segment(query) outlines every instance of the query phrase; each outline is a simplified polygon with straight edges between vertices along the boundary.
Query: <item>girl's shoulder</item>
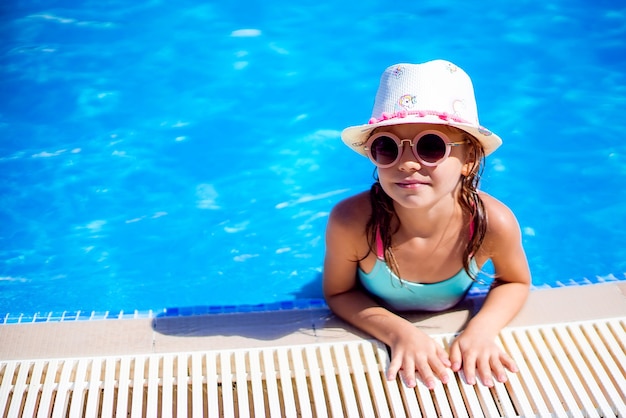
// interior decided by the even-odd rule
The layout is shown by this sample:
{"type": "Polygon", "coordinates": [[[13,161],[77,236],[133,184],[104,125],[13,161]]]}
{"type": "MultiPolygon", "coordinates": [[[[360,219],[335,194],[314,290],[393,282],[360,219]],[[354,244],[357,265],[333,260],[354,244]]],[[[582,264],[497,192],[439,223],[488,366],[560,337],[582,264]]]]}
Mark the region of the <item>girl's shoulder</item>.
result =
{"type": "Polygon", "coordinates": [[[497,199],[483,192],[479,193],[484,205],[487,217],[487,235],[493,240],[498,241],[502,239],[509,239],[518,237],[520,234],[520,229],[519,224],[515,215],[510,208],[497,199]]]}
{"type": "Polygon", "coordinates": [[[369,191],[365,191],[349,197],[337,203],[333,208],[330,215],[330,219],[335,222],[348,226],[357,226],[361,227],[365,225],[371,216],[371,203],[369,193],[369,191]]]}
{"type": "Polygon", "coordinates": [[[326,230],[326,243],[327,257],[332,254],[332,257],[347,260],[359,260],[365,257],[369,252],[369,247],[366,236],[366,226],[371,213],[371,204],[369,198],[369,192],[363,192],[345,199],[337,203],[330,213],[326,230]]]}
{"type": "Polygon", "coordinates": [[[493,222],[495,223],[516,221],[515,216],[511,210],[504,203],[490,195],[486,193],[481,191],[480,194],[481,200],[483,201],[488,218],[489,223],[493,222]]]}

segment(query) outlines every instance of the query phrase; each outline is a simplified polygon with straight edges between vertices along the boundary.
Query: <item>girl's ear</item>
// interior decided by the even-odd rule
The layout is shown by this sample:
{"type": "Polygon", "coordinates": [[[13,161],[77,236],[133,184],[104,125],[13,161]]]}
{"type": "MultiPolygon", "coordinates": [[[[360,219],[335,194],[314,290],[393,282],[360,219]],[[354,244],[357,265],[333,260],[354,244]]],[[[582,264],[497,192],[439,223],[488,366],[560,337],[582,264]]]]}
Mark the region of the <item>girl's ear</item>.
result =
{"type": "MultiPolygon", "coordinates": [[[[465,162],[462,167],[461,174],[466,177],[472,174],[476,167],[477,160],[476,149],[472,147],[466,154],[465,162]]],[[[470,140],[467,141],[470,142],[470,140]]]]}

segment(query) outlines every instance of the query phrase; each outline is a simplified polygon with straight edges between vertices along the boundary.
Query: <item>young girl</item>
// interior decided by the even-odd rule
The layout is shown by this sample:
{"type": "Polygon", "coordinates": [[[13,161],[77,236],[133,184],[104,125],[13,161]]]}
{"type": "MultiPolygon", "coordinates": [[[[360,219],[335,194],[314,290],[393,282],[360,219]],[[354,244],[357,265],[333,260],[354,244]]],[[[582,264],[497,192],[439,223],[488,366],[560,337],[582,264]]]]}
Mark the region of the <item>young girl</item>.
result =
{"type": "Polygon", "coordinates": [[[476,384],[476,375],[485,386],[493,387],[493,376],[500,382],[506,381],[505,369],[517,372],[516,364],[495,342],[496,335],[520,310],[529,292],[530,272],[522,245],[519,225],[514,215],[504,204],[477,189],[483,159],[501,144],[501,138],[479,125],[472,82],[464,71],[450,62],[438,60],[420,64],[400,64],[390,67],[383,73],[369,124],[347,128],[342,133],[342,140],[354,151],[370,158],[377,168],[378,180],[369,191],[350,197],[336,205],[330,215],[327,230],[323,285],[325,297],[329,306],[337,315],[388,345],[392,351],[387,376],[389,380],[395,379],[398,373],[409,387],[415,387],[417,375],[430,389],[434,388],[436,377],[447,384],[449,368],[456,372],[462,369],[468,384],[476,384]],[[463,299],[481,268],[491,258],[495,270],[494,281],[482,307],[452,344],[448,353],[427,335],[395,312],[410,310],[438,311],[448,309],[463,299]]]}

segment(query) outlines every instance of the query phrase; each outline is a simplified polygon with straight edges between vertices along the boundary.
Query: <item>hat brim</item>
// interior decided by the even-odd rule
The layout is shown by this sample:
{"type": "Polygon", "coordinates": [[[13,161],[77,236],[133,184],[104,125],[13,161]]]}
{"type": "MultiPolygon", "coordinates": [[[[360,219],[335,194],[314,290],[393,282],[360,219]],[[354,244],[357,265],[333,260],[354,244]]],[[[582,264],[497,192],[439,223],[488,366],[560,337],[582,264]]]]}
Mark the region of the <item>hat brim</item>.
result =
{"type": "Polygon", "coordinates": [[[483,147],[485,156],[494,152],[502,143],[501,138],[497,135],[483,127],[458,122],[450,120],[444,120],[437,116],[433,115],[427,115],[418,117],[409,116],[400,119],[396,118],[381,121],[377,123],[354,126],[344,129],[341,134],[342,141],[350,148],[361,155],[366,156],[365,145],[370,135],[373,130],[380,127],[404,124],[434,124],[439,125],[452,126],[462,130],[475,137],[483,147]]]}

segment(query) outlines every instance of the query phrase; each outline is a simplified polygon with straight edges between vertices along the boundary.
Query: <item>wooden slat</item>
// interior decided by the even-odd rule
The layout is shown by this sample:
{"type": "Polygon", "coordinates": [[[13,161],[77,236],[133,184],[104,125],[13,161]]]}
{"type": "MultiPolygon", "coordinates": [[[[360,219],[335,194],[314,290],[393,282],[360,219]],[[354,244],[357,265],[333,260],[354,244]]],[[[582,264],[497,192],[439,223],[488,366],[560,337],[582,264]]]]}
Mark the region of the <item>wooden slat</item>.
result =
{"type": "Polygon", "coordinates": [[[348,346],[348,351],[353,375],[356,385],[356,392],[359,405],[361,411],[373,411],[374,409],[369,393],[365,372],[362,361],[362,357],[356,344],[352,344],[348,346]]]}
{"type": "Polygon", "coordinates": [[[191,374],[192,396],[192,417],[195,418],[204,416],[203,405],[203,355],[200,353],[193,353],[191,357],[191,374]]]}
{"type": "Polygon", "coordinates": [[[188,406],[187,402],[188,398],[188,389],[189,381],[188,368],[189,354],[184,354],[177,357],[177,365],[176,370],[177,380],[177,392],[176,390],[177,397],[176,401],[177,413],[177,417],[187,417],[188,406]]]}
{"type": "Polygon", "coordinates": [[[312,346],[307,346],[304,348],[307,364],[307,370],[313,396],[315,412],[315,416],[320,418],[329,416],[326,406],[326,399],[321,378],[321,373],[322,371],[319,366],[316,347],[312,346]]]}
{"type": "Polygon", "coordinates": [[[289,350],[284,347],[279,347],[276,352],[278,360],[280,379],[284,405],[284,415],[289,417],[297,415],[296,402],[292,382],[293,372],[289,364],[289,350]]]}
{"type": "Polygon", "coordinates": [[[127,357],[123,357],[121,360],[120,365],[118,385],[118,395],[116,413],[116,417],[126,417],[128,414],[128,401],[131,379],[131,358],[127,357]]]}
{"type": "Polygon", "coordinates": [[[52,418],[58,418],[65,417],[67,413],[67,408],[69,400],[70,389],[72,385],[71,377],[76,361],[71,359],[63,362],[62,372],[57,386],[55,402],[52,413],[52,418]]]}
{"type": "MultiPolygon", "coordinates": [[[[249,371],[246,362],[246,353],[242,351],[235,352],[236,383],[238,406],[238,414],[250,414],[248,392],[248,385],[249,371]]],[[[222,396],[224,407],[224,416],[235,416],[232,391],[232,376],[230,360],[231,355],[224,355],[222,358],[222,391],[228,395],[222,396]]]]}
{"type": "Polygon", "coordinates": [[[220,362],[222,381],[222,402],[223,408],[222,413],[225,418],[231,418],[235,416],[235,405],[233,391],[233,373],[230,361],[232,354],[227,352],[220,352],[220,362]]]}
{"type": "Polygon", "coordinates": [[[51,399],[56,388],[56,377],[58,369],[62,364],[60,366],[58,360],[54,359],[48,363],[46,370],[46,375],[42,390],[42,394],[37,413],[37,417],[40,418],[49,417],[53,407],[51,399]]]}
{"type": "MultiPolygon", "coordinates": [[[[217,364],[219,360],[219,354],[214,352],[208,352],[206,355],[206,363],[207,373],[206,377],[207,393],[207,404],[208,414],[210,417],[219,416],[219,394],[218,390],[220,382],[217,370],[217,364]]],[[[223,393],[226,393],[232,397],[231,387],[226,388],[222,384],[222,389],[223,393]]],[[[227,381],[230,382],[230,373],[227,381]]]]}
{"type": "Polygon", "coordinates": [[[262,351],[263,365],[263,375],[265,380],[266,386],[267,401],[271,418],[272,417],[281,417],[281,405],[279,395],[277,377],[274,361],[274,353],[273,349],[267,349],[262,351]]]}
{"type": "Polygon", "coordinates": [[[249,352],[250,374],[249,374],[252,390],[252,396],[254,412],[254,416],[261,418],[265,417],[264,399],[263,378],[261,371],[260,358],[258,350],[252,350],[249,352]]]}
{"type": "Polygon", "coordinates": [[[162,395],[161,406],[161,418],[171,418],[173,415],[173,407],[174,403],[173,398],[175,380],[174,377],[174,356],[169,354],[163,356],[162,363],[162,372],[161,391],[162,395]]]}
{"type": "Polygon", "coordinates": [[[319,347],[319,353],[321,357],[325,387],[325,391],[327,402],[330,406],[330,415],[334,417],[341,416],[343,415],[342,406],[342,398],[337,383],[336,375],[338,374],[333,363],[330,346],[324,345],[319,347]]]}
{"type": "Polygon", "coordinates": [[[102,386],[102,370],[103,358],[94,358],[91,363],[89,384],[87,388],[87,401],[85,409],[85,416],[92,417],[96,417],[98,414],[98,410],[100,399],[100,390],[102,386]]]}
{"type": "Polygon", "coordinates": [[[3,407],[8,404],[8,400],[10,395],[13,388],[13,382],[15,371],[19,366],[19,362],[9,362],[4,364],[3,371],[3,378],[1,383],[0,381],[0,403],[3,407]]]}
{"type": "Polygon", "coordinates": [[[21,414],[20,410],[22,406],[22,400],[25,394],[28,390],[27,386],[27,380],[31,367],[31,362],[22,362],[20,365],[18,374],[17,379],[14,386],[12,390],[13,394],[10,407],[8,413],[8,417],[16,417],[21,414]]]}
{"type": "Polygon", "coordinates": [[[293,369],[298,397],[298,401],[300,408],[300,414],[302,417],[311,418],[313,415],[309,394],[306,372],[303,359],[304,348],[300,347],[297,347],[291,350],[290,349],[293,362],[293,369]]]}
{"type": "Polygon", "coordinates": [[[159,380],[159,374],[160,362],[162,358],[161,356],[151,356],[148,360],[148,375],[146,379],[147,381],[147,397],[145,410],[148,417],[152,416],[153,417],[160,415],[160,410],[158,400],[158,390],[161,383],[159,380]]]}
{"type": "Polygon", "coordinates": [[[101,414],[102,418],[106,418],[113,417],[113,413],[115,400],[115,385],[118,380],[116,377],[116,367],[120,362],[115,358],[107,358],[105,361],[105,365],[104,386],[102,402],[102,409],[101,414]]]}
{"type": "Polygon", "coordinates": [[[144,404],[143,406],[144,384],[145,379],[144,374],[145,360],[147,359],[143,356],[137,356],[134,360],[134,365],[132,379],[132,383],[131,414],[131,418],[141,418],[143,415],[144,404]]]}
{"type": "Polygon", "coordinates": [[[360,348],[364,359],[367,371],[367,376],[370,390],[373,394],[375,404],[376,416],[384,418],[390,417],[390,408],[387,402],[385,391],[382,380],[379,366],[375,356],[374,345],[370,344],[360,344],[360,348]]]}
{"type": "MultiPolygon", "coordinates": [[[[35,412],[37,404],[37,400],[39,393],[43,386],[42,382],[43,372],[46,362],[44,361],[35,361],[34,363],[33,370],[23,411],[20,412],[26,417],[31,417],[35,416],[35,412]]],[[[19,414],[15,415],[19,417],[19,414]]]]}
{"type": "Polygon", "coordinates": [[[85,359],[78,360],[78,362],[73,380],[72,389],[72,400],[70,405],[69,416],[71,418],[81,418],[82,414],[84,395],[87,387],[86,376],[87,368],[89,365],[89,360],[85,359]]]}

